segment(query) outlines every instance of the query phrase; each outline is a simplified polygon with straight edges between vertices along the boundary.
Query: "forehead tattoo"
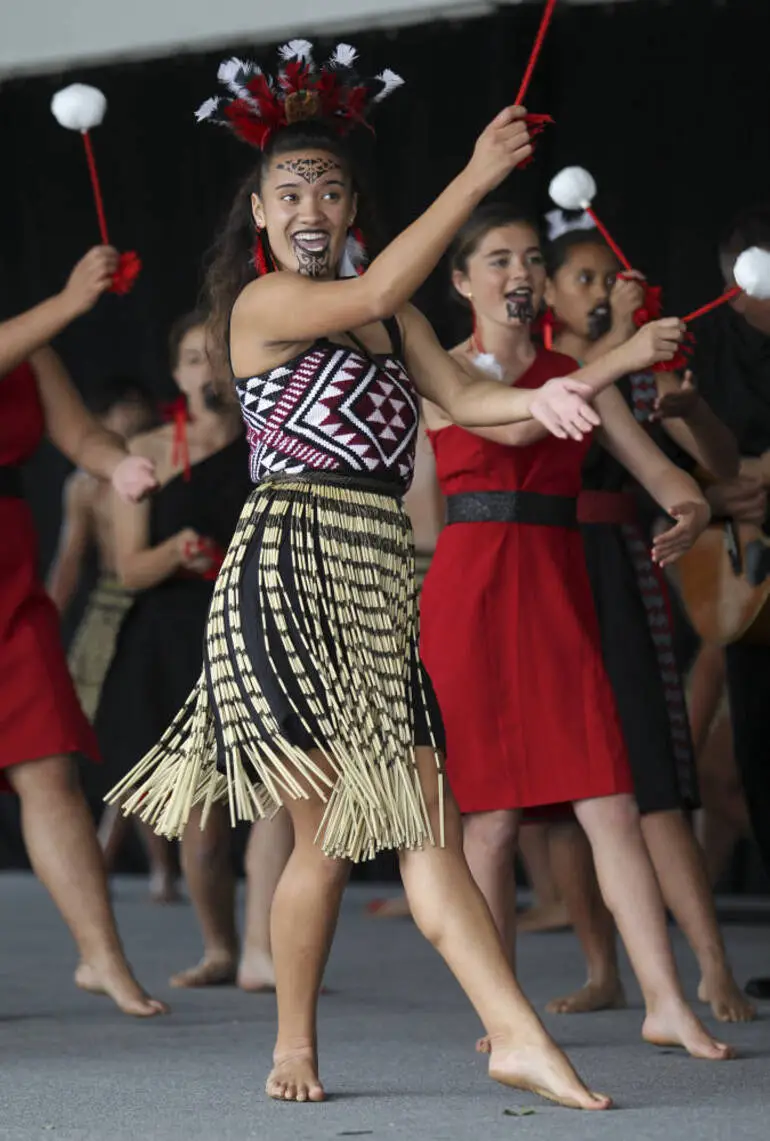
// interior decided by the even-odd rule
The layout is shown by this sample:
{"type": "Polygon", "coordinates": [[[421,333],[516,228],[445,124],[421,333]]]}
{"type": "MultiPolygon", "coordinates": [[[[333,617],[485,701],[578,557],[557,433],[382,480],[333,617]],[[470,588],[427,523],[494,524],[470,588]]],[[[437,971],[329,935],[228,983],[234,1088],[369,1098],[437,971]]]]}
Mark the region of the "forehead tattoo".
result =
{"type": "Polygon", "coordinates": [[[338,161],[329,157],[301,158],[275,164],[277,168],[301,178],[309,184],[313,184],[330,171],[341,169],[338,161]]]}

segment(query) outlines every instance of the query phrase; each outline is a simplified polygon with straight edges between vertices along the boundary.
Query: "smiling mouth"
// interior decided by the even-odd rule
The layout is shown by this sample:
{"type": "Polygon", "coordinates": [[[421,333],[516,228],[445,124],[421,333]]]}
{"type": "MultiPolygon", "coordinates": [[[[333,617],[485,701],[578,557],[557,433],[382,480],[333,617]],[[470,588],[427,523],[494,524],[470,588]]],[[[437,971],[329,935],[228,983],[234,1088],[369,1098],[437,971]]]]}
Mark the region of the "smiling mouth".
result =
{"type": "Polygon", "coordinates": [[[331,239],[329,234],[324,231],[316,230],[294,232],[291,237],[292,242],[295,247],[307,254],[317,256],[324,254],[329,248],[331,239]]]}
{"type": "Polygon", "coordinates": [[[524,323],[533,321],[535,316],[533,301],[533,293],[531,289],[524,287],[506,294],[506,307],[508,320],[517,320],[524,323]]]}

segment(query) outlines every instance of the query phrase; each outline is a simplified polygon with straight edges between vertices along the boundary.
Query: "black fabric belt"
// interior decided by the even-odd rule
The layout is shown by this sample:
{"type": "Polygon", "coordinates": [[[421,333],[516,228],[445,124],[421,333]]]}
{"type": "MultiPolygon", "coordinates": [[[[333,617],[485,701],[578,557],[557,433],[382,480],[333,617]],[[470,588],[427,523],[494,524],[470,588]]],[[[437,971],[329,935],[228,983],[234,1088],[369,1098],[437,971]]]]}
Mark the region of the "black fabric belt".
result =
{"type": "Polygon", "coordinates": [[[320,472],[306,472],[296,474],[268,475],[256,485],[257,489],[264,487],[286,483],[295,483],[346,488],[367,491],[377,494],[383,494],[399,499],[403,498],[407,489],[402,482],[379,480],[355,473],[318,471],[320,472]]]}
{"type": "Polygon", "coordinates": [[[0,497],[13,498],[23,498],[24,494],[21,469],[13,466],[0,466],[0,497]]]}
{"type": "Polygon", "coordinates": [[[454,494],[447,498],[447,524],[497,522],[566,527],[577,527],[577,499],[572,497],[540,494],[526,491],[486,491],[454,494]]]}

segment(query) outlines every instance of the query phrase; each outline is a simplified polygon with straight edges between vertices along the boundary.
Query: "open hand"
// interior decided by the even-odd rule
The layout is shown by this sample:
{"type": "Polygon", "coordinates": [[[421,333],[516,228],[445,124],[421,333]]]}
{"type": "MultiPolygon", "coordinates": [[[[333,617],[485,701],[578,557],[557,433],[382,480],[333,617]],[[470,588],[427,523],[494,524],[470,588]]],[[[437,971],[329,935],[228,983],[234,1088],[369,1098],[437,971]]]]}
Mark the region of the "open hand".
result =
{"type": "Polygon", "coordinates": [[[526,122],[526,110],[518,106],[512,106],[504,109],[489,125],[478,138],[473,155],[466,169],[466,174],[471,178],[476,189],[484,195],[496,187],[519,165],[532,155],[533,150],[526,122]]]}
{"type": "Polygon", "coordinates": [[[116,466],[112,476],[112,484],[116,492],[125,502],[136,503],[158,487],[154,462],[146,457],[136,456],[128,456],[116,466]]]}
{"type": "Polygon", "coordinates": [[[662,567],[669,565],[690,549],[709,523],[711,516],[709,508],[705,502],[696,500],[672,507],[667,513],[676,521],[673,526],[656,537],[653,543],[652,554],[653,561],[662,567]]]}
{"type": "Polygon", "coordinates": [[[73,268],[63,294],[75,315],[81,315],[91,309],[102,294],[108,291],[111,287],[119,259],[118,251],[109,246],[98,246],[91,249],[73,268]]]}
{"type": "Polygon", "coordinates": [[[622,351],[627,358],[627,372],[643,371],[658,363],[673,360],[686,331],[685,325],[677,318],[669,317],[646,324],[622,347],[622,351]]]}
{"type": "Polygon", "coordinates": [[[664,419],[679,418],[685,419],[693,413],[699,401],[699,396],[692,372],[688,370],[679,382],[670,374],[663,374],[672,378],[677,387],[661,395],[656,399],[650,419],[659,421],[664,419]]]}
{"type": "Polygon", "coordinates": [[[601,423],[599,415],[587,401],[595,394],[589,385],[569,377],[551,379],[534,393],[530,406],[531,415],[558,438],[580,440],[601,423]]]}

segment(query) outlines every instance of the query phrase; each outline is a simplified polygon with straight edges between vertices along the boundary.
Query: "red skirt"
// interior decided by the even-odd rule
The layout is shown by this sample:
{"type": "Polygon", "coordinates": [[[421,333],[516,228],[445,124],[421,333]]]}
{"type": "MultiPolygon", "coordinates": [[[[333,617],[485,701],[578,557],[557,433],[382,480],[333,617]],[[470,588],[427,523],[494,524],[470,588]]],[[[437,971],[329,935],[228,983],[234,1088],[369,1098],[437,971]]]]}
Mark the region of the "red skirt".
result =
{"type": "Polygon", "coordinates": [[[10,787],[2,771],[18,764],[57,755],[79,752],[93,759],[99,758],[96,738],[81,709],[69,673],[61,641],[58,614],[37,575],[37,543],[30,511],[22,499],[1,497],[0,502],[0,601],[0,790],[8,791],[10,787]]]}
{"type": "Polygon", "coordinates": [[[611,688],[602,663],[598,625],[579,531],[561,527],[485,522],[452,524],[443,530],[423,588],[421,607],[421,653],[436,690],[446,730],[448,779],[462,812],[533,808],[633,791],[631,774],[611,688]]]}

